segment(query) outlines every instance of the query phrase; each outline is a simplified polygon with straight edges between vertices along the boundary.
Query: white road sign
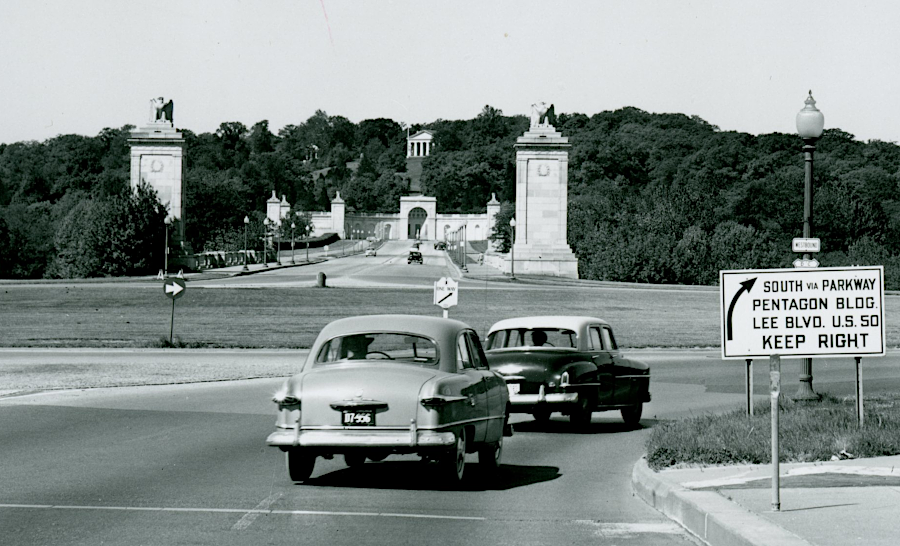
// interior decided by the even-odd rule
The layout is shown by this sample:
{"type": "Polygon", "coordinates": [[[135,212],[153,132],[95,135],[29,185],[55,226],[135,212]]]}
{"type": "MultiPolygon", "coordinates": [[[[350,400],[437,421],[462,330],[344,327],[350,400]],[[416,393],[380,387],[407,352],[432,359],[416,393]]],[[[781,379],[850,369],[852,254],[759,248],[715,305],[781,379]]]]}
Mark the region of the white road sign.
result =
{"type": "Polygon", "coordinates": [[[457,305],[458,297],[458,283],[451,278],[443,277],[434,283],[434,304],[446,309],[457,305]]]}
{"type": "Polygon", "coordinates": [[[778,355],[785,357],[835,356],[840,355],[863,356],[885,356],[883,266],[865,267],[720,271],[720,298],[722,349],[724,359],[739,359],[778,355]]]}
{"type": "Polygon", "coordinates": [[[821,247],[819,238],[794,238],[792,241],[792,251],[798,253],[815,253],[819,252],[821,247]]]}

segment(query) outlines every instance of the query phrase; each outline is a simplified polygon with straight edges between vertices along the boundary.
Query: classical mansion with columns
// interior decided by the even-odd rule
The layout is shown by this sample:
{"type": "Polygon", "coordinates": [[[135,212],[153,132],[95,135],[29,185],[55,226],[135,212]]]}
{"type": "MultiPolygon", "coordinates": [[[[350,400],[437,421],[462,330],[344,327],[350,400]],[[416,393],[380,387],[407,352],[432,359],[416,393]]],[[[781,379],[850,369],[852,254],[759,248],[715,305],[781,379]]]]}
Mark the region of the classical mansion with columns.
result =
{"type": "MultiPolygon", "coordinates": [[[[484,240],[488,238],[494,222],[494,218],[500,209],[500,203],[495,196],[487,203],[485,213],[475,214],[438,214],[436,198],[422,195],[411,195],[400,197],[400,213],[363,213],[347,212],[345,203],[338,192],[332,201],[329,212],[310,212],[314,228],[313,236],[335,233],[344,239],[365,239],[371,237],[382,239],[405,240],[415,239],[440,241],[447,240],[449,234],[465,226],[467,240],[484,240]]],[[[433,148],[433,135],[430,131],[424,130],[407,137],[407,158],[408,170],[421,172],[421,161],[430,154],[433,148]]],[[[279,200],[274,191],[267,203],[267,216],[270,220],[280,224],[291,208],[284,196],[279,200]]],[[[413,190],[417,190],[417,184],[411,184],[413,190]]]]}

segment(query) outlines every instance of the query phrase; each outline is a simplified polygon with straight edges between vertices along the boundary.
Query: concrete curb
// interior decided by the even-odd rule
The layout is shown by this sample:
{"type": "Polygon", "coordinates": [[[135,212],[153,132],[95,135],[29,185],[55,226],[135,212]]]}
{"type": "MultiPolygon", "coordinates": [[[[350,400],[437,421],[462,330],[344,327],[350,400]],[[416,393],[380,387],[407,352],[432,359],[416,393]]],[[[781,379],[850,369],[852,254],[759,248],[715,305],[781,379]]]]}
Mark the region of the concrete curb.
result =
{"type": "Polygon", "coordinates": [[[635,494],[651,506],[682,526],[688,531],[710,546],[813,546],[810,542],[758,516],[712,491],[692,491],[666,479],[650,469],[645,458],[641,458],[633,467],[632,484],[635,494]]]}

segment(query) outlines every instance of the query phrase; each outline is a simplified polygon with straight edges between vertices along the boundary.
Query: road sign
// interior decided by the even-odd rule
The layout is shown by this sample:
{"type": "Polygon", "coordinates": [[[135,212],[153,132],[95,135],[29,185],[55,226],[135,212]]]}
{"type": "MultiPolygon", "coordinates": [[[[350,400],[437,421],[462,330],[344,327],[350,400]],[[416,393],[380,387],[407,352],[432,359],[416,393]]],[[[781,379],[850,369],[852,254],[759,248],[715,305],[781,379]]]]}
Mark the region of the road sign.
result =
{"type": "Polygon", "coordinates": [[[179,278],[175,277],[166,279],[163,284],[165,295],[173,300],[183,296],[186,289],[185,281],[179,278]]]}
{"type": "Polygon", "coordinates": [[[794,268],[816,268],[819,266],[819,262],[815,259],[800,259],[798,258],[793,261],[794,268]]]}
{"type": "Polygon", "coordinates": [[[813,253],[820,252],[820,239],[816,238],[794,238],[792,241],[792,251],[798,253],[813,253]]]}
{"type": "Polygon", "coordinates": [[[785,357],[837,356],[885,356],[883,266],[865,267],[720,271],[720,298],[722,353],[724,359],[739,359],[778,355],[785,357]]]}
{"type": "Polygon", "coordinates": [[[446,309],[457,305],[458,297],[458,283],[451,278],[443,277],[434,283],[434,304],[446,309]]]}

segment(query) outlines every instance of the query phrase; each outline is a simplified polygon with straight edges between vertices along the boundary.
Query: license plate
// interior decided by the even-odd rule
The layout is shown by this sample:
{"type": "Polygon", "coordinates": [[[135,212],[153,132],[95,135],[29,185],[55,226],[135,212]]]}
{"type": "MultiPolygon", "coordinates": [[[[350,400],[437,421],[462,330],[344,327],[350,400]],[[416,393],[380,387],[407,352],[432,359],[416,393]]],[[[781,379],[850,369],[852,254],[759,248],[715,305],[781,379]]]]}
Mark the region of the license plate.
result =
{"type": "Polygon", "coordinates": [[[355,411],[342,411],[342,424],[345,426],[375,426],[375,412],[372,410],[359,410],[355,411]]]}
{"type": "Polygon", "coordinates": [[[516,395],[519,393],[521,384],[517,383],[508,383],[507,385],[509,392],[510,395],[516,395]]]}

